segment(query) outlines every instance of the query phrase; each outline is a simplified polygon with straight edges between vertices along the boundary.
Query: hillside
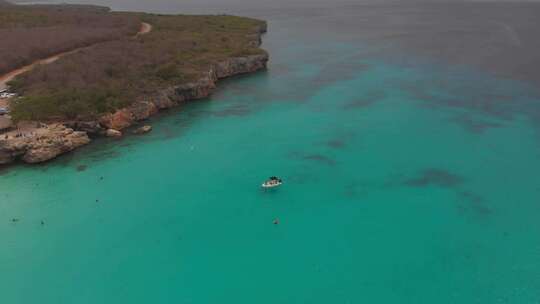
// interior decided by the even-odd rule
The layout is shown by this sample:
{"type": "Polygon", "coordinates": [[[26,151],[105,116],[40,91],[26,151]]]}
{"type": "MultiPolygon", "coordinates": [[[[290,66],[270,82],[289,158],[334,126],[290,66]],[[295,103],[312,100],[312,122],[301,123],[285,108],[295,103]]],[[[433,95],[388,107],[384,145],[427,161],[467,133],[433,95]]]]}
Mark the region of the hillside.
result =
{"type": "Polygon", "coordinates": [[[0,48],[0,74],[25,65],[48,56],[80,47],[94,44],[98,42],[114,40],[136,33],[140,26],[140,21],[136,15],[110,13],[108,8],[93,6],[61,5],[46,5],[25,6],[9,5],[4,0],[0,15],[0,37],[2,37],[2,48],[0,48]]]}
{"type": "MultiPolygon", "coordinates": [[[[44,162],[89,143],[91,136],[122,136],[124,129],[137,124],[162,110],[183,104],[188,101],[207,97],[215,90],[218,80],[236,75],[258,71],[266,68],[269,57],[260,47],[262,34],[266,31],[266,22],[254,19],[225,15],[211,16],[163,15],[135,13],[111,13],[107,8],[92,6],[4,6],[0,12],[0,31],[8,37],[6,49],[2,48],[4,55],[0,60],[6,70],[11,66],[17,69],[3,76],[10,89],[20,96],[1,100],[0,106],[8,108],[9,114],[0,116],[3,122],[0,140],[0,164],[7,164],[20,160],[29,163],[44,162]],[[25,62],[33,64],[21,68],[25,62]]],[[[139,132],[148,132],[151,126],[146,126],[139,132]]]]}
{"type": "MultiPolygon", "coordinates": [[[[128,106],[135,101],[148,98],[163,89],[196,81],[208,73],[213,66],[227,59],[266,53],[258,48],[261,30],[265,30],[266,24],[260,20],[230,16],[175,16],[135,15],[153,25],[153,32],[136,38],[127,37],[99,44],[63,58],[53,64],[39,67],[10,83],[11,87],[23,96],[12,107],[14,120],[39,120],[92,119],[115,110],[128,106]]],[[[126,14],[122,18],[131,19],[134,15],[126,14]]]]}

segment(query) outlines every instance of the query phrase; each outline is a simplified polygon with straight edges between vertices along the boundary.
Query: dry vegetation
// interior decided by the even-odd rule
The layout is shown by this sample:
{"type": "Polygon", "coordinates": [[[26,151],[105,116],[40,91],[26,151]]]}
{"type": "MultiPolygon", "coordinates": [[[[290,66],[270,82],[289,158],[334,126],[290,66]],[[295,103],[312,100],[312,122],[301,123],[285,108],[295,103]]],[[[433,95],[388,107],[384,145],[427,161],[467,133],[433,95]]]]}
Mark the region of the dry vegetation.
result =
{"type": "Polygon", "coordinates": [[[124,38],[102,43],[65,57],[55,63],[37,68],[13,81],[10,85],[23,96],[13,106],[13,115],[15,119],[43,120],[57,118],[69,118],[92,117],[128,105],[136,99],[151,94],[164,87],[190,81],[196,78],[204,71],[208,71],[210,65],[229,57],[259,54],[265,51],[259,49],[255,40],[260,27],[265,25],[263,21],[231,16],[176,16],[136,15],[142,20],[153,25],[153,32],[143,36],[124,38]]]}
{"type": "Polygon", "coordinates": [[[139,17],[134,15],[110,13],[107,8],[94,6],[61,5],[47,6],[25,6],[7,5],[0,0],[0,35],[1,39],[0,52],[0,75],[14,69],[51,55],[100,42],[114,40],[136,33],[140,25],[139,17]]]}

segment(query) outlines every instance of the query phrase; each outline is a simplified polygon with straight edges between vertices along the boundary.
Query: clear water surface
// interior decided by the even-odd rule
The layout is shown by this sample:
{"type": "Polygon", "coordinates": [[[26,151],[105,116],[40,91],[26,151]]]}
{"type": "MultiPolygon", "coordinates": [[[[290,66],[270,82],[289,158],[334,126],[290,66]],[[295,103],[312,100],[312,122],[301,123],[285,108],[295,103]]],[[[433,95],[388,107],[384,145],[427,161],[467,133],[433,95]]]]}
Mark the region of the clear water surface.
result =
{"type": "MultiPolygon", "coordinates": [[[[103,140],[43,166],[20,166],[0,171],[0,287],[2,303],[508,303],[540,303],[540,137],[540,99],[533,79],[516,72],[512,65],[487,69],[465,45],[452,52],[446,46],[461,42],[448,29],[461,29],[459,37],[482,36],[487,49],[503,49],[509,37],[497,31],[485,37],[471,19],[449,20],[437,29],[432,27],[446,12],[440,6],[402,5],[312,5],[305,2],[264,8],[229,6],[227,11],[269,19],[270,31],[263,40],[272,57],[268,71],[223,81],[213,97],[163,113],[150,121],[154,132],[141,137],[129,136],[120,140],[103,140]],[[259,184],[270,175],[279,175],[286,183],[275,191],[262,191],[259,184]],[[448,44],[430,45],[429,33],[440,32],[448,30],[448,44]]],[[[177,12],[214,12],[222,9],[160,1],[153,5],[127,1],[116,3],[116,8],[177,12]]]]}

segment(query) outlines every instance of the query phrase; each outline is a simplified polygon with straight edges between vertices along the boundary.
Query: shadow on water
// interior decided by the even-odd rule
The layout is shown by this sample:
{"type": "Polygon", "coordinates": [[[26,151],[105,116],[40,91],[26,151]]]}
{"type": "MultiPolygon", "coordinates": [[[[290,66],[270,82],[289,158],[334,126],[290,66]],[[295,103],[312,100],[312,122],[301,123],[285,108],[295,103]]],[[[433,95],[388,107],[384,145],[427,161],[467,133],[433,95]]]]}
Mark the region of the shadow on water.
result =
{"type": "Polygon", "coordinates": [[[246,105],[234,105],[221,110],[209,112],[214,116],[217,117],[243,117],[247,116],[252,113],[252,110],[246,105]]]}
{"type": "Polygon", "coordinates": [[[61,155],[55,159],[45,163],[37,165],[37,167],[44,171],[48,170],[51,166],[64,167],[73,167],[75,171],[82,172],[89,168],[91,163],[101,162],[101,161],[113,159],[122,155],[122,153],[118,147],[124,143],[128,138],[94,138],[90,144],[68,153],[61,155]]]}
{"type": "Polygon", "coordinates": [[[271,80],[271,73],[272,75],[271,65],[268,69],[259,71],[252,73],[242,74],[222,79],[218,81],[217,88],[215,92],[208,98],[212,99],[220,99],[232,96],[258,96],[263,88],[263,94],[266,86],[271,80]]]}
{"type": "Polygon", "coordinates": [[[54,159],[44,163],[32,164],[27,164],[20,160],[18,160],[13,163],[6,165],[0,167],[0,177],[4,176],[15,175],[21,170],[33,170],[41,172],[48,172],[50,168],[57,167],[72,167],[78,172],[84,171],[89,167],[86,165],[76,165],[75,163],[77,159],[82,158],[86,159],[85,150],[89,148],[89,146],[78,148],[77,152],[73,151],[61,155],[54,159]],[[79,153],[80,151],[81,155],[75,155],[75,153],[79,153]]]}
{"type": "Polygon", "coordinates": [[[2,176],[6,176],[13,172],[15,167],[18,164],[12,164],[10,165],[4,165],[0,166],[0,177],[2,176]]]}

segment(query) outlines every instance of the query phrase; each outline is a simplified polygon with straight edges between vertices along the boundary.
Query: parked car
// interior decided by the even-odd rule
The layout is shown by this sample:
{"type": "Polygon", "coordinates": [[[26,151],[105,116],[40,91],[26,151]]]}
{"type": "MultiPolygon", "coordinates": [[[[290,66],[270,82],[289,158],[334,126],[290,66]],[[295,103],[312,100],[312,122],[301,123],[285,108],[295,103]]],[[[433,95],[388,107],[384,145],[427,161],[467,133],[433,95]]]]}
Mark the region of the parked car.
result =
{"type": "Polygon", "coordinates": [[[2,115],[9,114],[9,110],[5,108],[0,108],[0,115],[2,115]]]}
{"type": "Polygon", "coordinates": [[[3,99],[7,98],[11,98],[16,96],[16,94],[14,93],[10,93],[4,92],[6,93],[0,93],[0,98],[4,98],[3,99]]]}

